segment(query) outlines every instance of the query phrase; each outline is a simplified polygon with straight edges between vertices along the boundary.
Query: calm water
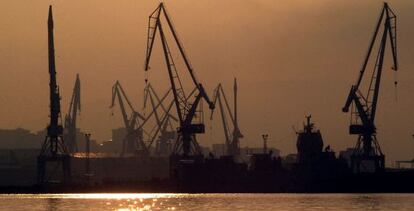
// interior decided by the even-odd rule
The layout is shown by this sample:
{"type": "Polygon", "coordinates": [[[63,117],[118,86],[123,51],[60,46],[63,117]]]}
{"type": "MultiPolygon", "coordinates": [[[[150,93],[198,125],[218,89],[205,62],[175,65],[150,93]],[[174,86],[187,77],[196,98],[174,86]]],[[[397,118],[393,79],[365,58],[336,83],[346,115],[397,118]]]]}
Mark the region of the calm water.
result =
{"type": "Polygon", "coordinates": [[[3,210],[230,210],[234,211],[239,210],[414,210],[414,194],[42,194],[0,195],[0,209],[3,210]]]}

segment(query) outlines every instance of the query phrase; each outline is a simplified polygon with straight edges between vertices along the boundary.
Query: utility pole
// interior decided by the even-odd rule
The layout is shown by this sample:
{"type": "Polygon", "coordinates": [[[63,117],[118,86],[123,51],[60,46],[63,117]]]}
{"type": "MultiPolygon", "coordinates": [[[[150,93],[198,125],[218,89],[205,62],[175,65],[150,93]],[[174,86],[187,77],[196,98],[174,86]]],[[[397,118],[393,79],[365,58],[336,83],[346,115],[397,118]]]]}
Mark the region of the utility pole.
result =
{"type": "Polygon", "coordinates": [[[263,153],[266,154],[268,150],[267,143],[269,135],[268,134],[264,134],[262,135],[263,141],[263,153]]]}
{"type": "Polygon", "coordinates": [[[86,162],[85,169],[86,171],[87,183],[90,184],[90,178],[92,175],[91,176],[90,165],[90,138],[91,134],[90,133],[86,133],[88,134],[85,134],[86,142],[86,162]]]}
{"type": "MultiPolygon", "coordinates": [[[[414,146],[413,148],[413,156],[411,160],[411,168],[414,168],[414,146]]],[[[413,147],[414,145],[414,134],[412,135],[413,139],[413,147]]]]}

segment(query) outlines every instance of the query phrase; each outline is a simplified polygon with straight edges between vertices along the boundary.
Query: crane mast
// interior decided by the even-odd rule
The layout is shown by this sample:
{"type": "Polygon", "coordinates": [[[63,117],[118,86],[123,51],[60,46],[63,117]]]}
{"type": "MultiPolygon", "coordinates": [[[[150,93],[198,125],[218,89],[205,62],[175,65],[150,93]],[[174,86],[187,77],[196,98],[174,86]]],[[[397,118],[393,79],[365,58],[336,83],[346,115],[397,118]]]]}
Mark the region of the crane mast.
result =
{"type": "Polygon", "coordinates": [[[237,99],[238,93],[237,80],[235,77],[234,82],[233,92],[234,94],[234,113],[233,126],[234,124],[232,135],[232,154],[235,155],[239,155],[240,153],[240,138],[243,138],[243,136],[240,130],[238,123],[238,103],[237,99]]]}
{"type": "Polygon", "coordinates": [[[154,42],[157,31],[159,32],[171,86],[180,126],[177,131],[178,133],[177,139],[173,148],[173,154],[178,154],[182,153],[183,156],[197,155],[201,155],[201,150],[196,140],[196,133],[204,133],[205,129],[203,123],[194,123],[196,116],[202,117],[201,111],[197,111],[200,102],[203,98],[209,105],[210,109],[214,109],[214,105],[210,100],[205,91],[201,83],[198,82],[195,76],[194,71],[185,52],[183,47],[173,26],[171,19],[167,13],[164,4],[160,3],[156,10],[150,15],[149,20],[146,57],[145,64],[145,71],[148,71],[154,42]],[[169,47],[167,41],[162,24],[161,17],[162,13],[166,21],[168,26],[181,55],[195,88],[188,96],[186,95],[179,76],[178,71],[169,47]],[[194,95],[195,99],[191,102],[188,100],[194,95]]]}
{"type": "MultiPolygon", "coordinates": [[[[214,92],[214,98],[213,103],[215,104],[218,102],[221,115],[222,125],[223,123],[223,129],[225,137],[225,142],[227,151],[227,155],[236,156],[240,154],[240,138],[244,138],[240,131],[238,124],[237,113],[237,82],[234,78],[234,89],[233,87],[234,95],[234,109],[232,112],[223,88],[221,84],[218,85],[214,92]],[[226,112],[229,116],[233,126],[233,130],[230,134],[229,126],[226,117],[226,112]],[[224,105],[222,104],[224,100],[224,105]]],[[[210,119],[214,116],[212,111],[210,119]]]]}
{"type": "Polygon", "coordinates": [[[76,138],[76,124],[78,112],[79,111],[81,110],[80,91],[80,81],[79,74],[77,74],[72,96],[70,103],[69,110],[65,117],[65,130],[66,134],[65,139],[67,143],[68,151],[71,153],[77,152],[78,150],[77,142],[76,138]]]}
{"type": "MultiPolygon", "coordinates": [[[[376,131],[375,120],[382,73],[385,53],[388,39],[391,46],[391,50],[393,62],[392,70],[397,71],[398,67],[396,37],[396,16],[387,3],[384,3],[380,16],[365,59],[364,61],[356,84],[352,86],[348,97],[344,107],[342,108],[343,112],[349,112],[350,106],[352,105],[351,117],[350,134],[355,134],[359,136],[351,160],[351,164],[354,171],[360,171],[364,161],[373,161],[375,166],[375,171],[383,171],[385,167],[385,157],[376,138],[376,131]],[[368,90],[366,94],[364,95],[360,87],[362,82],[375,44],[380,33],[380,28],[383,23],[383,27],[382,36],[379,41],[379,45],[377,54],[375,58],[375,65],[373,69],[372,75],[369,81],[368,90]]],[[[396,80],[393,84],[397,85],[396,80]]]]}
{"type": "Polygon", "coordinates": [[[67,153],[66,147],[63,143],[62,134],[63,129],[59,121],[61,116],[61,112],[59,88],[57,84],[56,75],[55,56],[54,41],[53,26],[53,22],[52,7],[49,8],[48,27],[48,34],[49,40],[48,38],[49,54],[49,69],[50,81],[49,85],[50,91],[50,125],[49,123],[47,134],[50,139],[50,143],[48,151],[44,153],[50,153],[51,155],[55,155],[60,152],[67,153]]]}
{"type": "Polygon", "coordinates": [[[49,72],[50,79],[49,83],[50,101],[50,122],[47,128],[47,134],[43,143],[40,154],[37,159],[38,184],[42,185],[49,182],[48,181],[53,175],[46,175],[46,167],[49,163],[56,164],[56,169],[60,164],[63,171],[63,183],[69,182],[70,176],[70,157],[63,139],[63,128],[59,121],[61,117],[61,110],[59,89],[57,84],[56,75],[54,40],[53,30],[54,26],[53,21],[52,6],[49,6],[48,23],[48,50],[49,72]]]}
{"type": "Polygon", "coordinates": [[[148,154],[148,150],[143,140],[143,128],[137,129],[136,128],[139,124],[139,119],[145,120],[144,116],[143,116],[133,108],[133,107],[119,81],[116,81],[112,88],[112,96],[111,107],[112,109],[115,105],[116,98],[118,101],[120,108],[124,125],[126,131],[126,135],[124,139],[123,139],[121,155],[122,157],[126,153],[136,153],[140,152],[144,154],[148,154]],[[127,113],[124,101],[125,100],[128,106],[131,111],[130,118],[127,113]]]}

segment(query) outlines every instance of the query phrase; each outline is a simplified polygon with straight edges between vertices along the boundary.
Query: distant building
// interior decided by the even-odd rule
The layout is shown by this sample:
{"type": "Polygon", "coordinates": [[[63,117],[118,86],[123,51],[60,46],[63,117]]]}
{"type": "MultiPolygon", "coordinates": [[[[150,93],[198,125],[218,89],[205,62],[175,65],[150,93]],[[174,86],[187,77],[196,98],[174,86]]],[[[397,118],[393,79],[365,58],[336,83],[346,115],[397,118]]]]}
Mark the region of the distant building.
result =
{"type": "Polygon", "coordinates": [[[212,144],[212,152],[214,155],[214,156],[218,157],[226,155],[226,148],[225,144],[212,144]]]}
{"type": "MultiPolygon", "coordinates": [[[[375,172],[375,163],[371,161],[367,160],[363,160],[362,162],[361,160],[360,171],[363,172],[375,172]]],[[[339,158],[342,159],[346,160],[347,163],[349,167],[352,167],[351,162],[351,157],[354,151],[354,148],[348,148],[344,151],[340,151],[339,158]]],[[[355,172],[355,169],[354,170],[355,172]]]]}
{"type": "Polygon", "coordinates": [[[36,133],[36,134],[31,132],[28,130],[22,128],[18,128],[16,129],[0,129],[0,149],[40,149],[43,141],[45,137],[44,136],[43,137],[41,132],[36,133]]]}
{"type": "Polygon", "coordinates": [[[200,146],[202,154],[206,157],[209,156],[210,153],[212,153],[212,150],[208,147],[200,146]]]}
{"type": "Polygon", "coordinates": [[[297,154],[289,154],[285,156],[283,161],[285,162],[283,163],[290,164],[296,163],[297,159],[297,154]]]}
{"type": "MultiPolygon", "coordinates": [[[[260,147],[242,147],[244,148],[240,148],[240,154],[243,156],[255,154],[260,154],[264,152],[264,149],[260,147]]],[[[272,152],[272,155],[275,157],[279,157],[280,155],[280,150],[275,148],[269,147],[271,148],[267,148],[267,153],[272,152]]]]}
{"type": "Polygon", "coordinates": [[[354,149],[355,148],[347,148],[346,150],[342,151],[339,152],[339,158],[346,160],[346,161],[349,167],[350,165],[351,167],[351,157],[353,153],[354,149]]]}
{"type": "MultiPolygon", "coordinates": [[[[28,130],[20,128],[15,129],[10,129],[8,130],[4,129],[0,129],[0,149],[40,149],[45,139],[46,135],[46,130],[42,130],[34,133],[28,130]]],[[[77,129],[76,133],[76,137],[78,149],[78,152],[82,152],[85,151],[86,147],[85,133],[84,133],[77,129]]],[[[97,150],[98,146],[95,140],[91,140],[90,146],[90,150],[93,152],[97,150]]]]}
{"type": "Polygon", "coordinates": [[[121,128],[112,129],[112,139],[108,141],[104,141],[101,145],[100,143],[99,150],[100,152],[113,153],[120,153],[122,152],[123,142],[124,138],[125,138],[127,133],[125,128],[121,127],[121,128]]]}
{"type": "Polygon", "coordinates": [[[410,160],[403,160],[395,161],[396,167],[398,169],[414,169],[414,159],[410,160]]]}
{"type": "Polygon", "coordinates": [[[36,182],[36,159],[40,152],[40,149],[0,149],[0,186],[23,186],[34,185],[36,182]]]}
{"type": "MultiPolygon", "coordinates": [[[[85,133],[81,131],[77,127],[76,134],[76,139],[78,152],[85,152],[86,150],[86,140],[85,133]]],[[[93,152],[97,152],[99,147],[99,146],[96,141],[97,140],[91,139],[90,142],[90,151],[93,152]]],[[[92,135],[93,137],[93,134],[92,135]]]]}
{"type": "MultiPolygon", "coordinates": [[[[255,154],[260,154],[264,152],[263,148],[257,147],[244,147],[240,148],[240,154],[243,158],[244,157],[255,154]]],[[[224,144],[212,144],[212,147],[210,152],[216,157],[225,156],[227,153],[226,145],[224,144]]],[[[267,152],[270,152],[271,151],[273,156],[275,157],[279,157],[280,155],[280,150],[275,148],[269,148],[268,147],[267,152]]]]}

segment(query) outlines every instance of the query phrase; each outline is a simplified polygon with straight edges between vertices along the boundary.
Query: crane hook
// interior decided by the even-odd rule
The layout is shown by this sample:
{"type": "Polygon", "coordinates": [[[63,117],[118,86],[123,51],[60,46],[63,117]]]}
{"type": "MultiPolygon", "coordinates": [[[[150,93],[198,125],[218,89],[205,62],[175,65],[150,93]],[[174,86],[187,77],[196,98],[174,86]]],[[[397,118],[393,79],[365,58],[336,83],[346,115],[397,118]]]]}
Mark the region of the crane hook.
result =
{"type": "Polygon", "coordinates": [[[397,103],[398,99],[398,85],[397,87],[398,84],[397,75],[395,71],[394,72],[394,84],[395,96],[395,100],[397,103]]]}
{"type": "Polygon", "coordinates": [[[145,80],[145,85],[149,84],[148,83],[148,71],[145,71],[144,75],[145,74],[144,78],[145,78],[144,82],[145,80]]]}

